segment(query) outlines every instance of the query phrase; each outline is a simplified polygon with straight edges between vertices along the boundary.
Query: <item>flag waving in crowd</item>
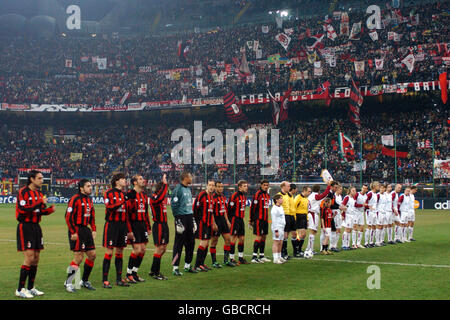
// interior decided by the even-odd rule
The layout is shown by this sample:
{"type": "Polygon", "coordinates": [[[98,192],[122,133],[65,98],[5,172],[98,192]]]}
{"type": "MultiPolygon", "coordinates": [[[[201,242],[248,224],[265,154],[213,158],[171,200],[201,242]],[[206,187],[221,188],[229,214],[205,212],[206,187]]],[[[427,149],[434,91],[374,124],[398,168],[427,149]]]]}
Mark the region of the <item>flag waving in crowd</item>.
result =
{"type": "Polygon", "coordinates": [[[344,161],[349,162],[353,161],[355,160],[355,156],[354,145],[351,139],[343,133],[339,131],[339,147],[340,153],[344,161]]]}
{"type": "Polygon", "coordinates": [[[232,123],[236,123],[240,121],[246,120],[246,118],[242,111],[241,107],[237,101],[235,96],[233,92],[231,91],[224,96],[224,104],[225,112],[228,118],[232,123]]]}
{"type": "Polygon", "coordinates": [[[290,87],[282,98],[281,101],[281,107],[269,90],[268,91],[273,108],[272,113],[273,121],[275,125],[278,125],[279,123],[288,119],[288,106],[289,98],[291,94],[292,90],[292,87],[290,87]]]}
{"type": "Polygon", "coordinates": [[[350,121],[353,123],[360,129],[361,125],[360,116],[360,106],[362,105],[363,101],[363,97],[359,89],[356,85],[353,79],[352,78],[352,83],[351,88],[349,106],[349,113],[350,121]]]}

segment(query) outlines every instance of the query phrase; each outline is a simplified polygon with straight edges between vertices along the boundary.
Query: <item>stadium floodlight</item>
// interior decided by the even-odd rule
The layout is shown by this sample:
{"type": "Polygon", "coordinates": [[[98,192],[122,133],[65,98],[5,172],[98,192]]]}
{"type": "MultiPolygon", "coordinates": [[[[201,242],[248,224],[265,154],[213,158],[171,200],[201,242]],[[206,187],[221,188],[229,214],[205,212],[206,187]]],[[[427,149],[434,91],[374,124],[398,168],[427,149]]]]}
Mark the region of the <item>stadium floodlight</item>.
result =
{"type": "Polygon", "coordinates": [[[66,34],[64,33],[61,34],[63,35],[61,36],[66,37],[66,34]]]}
{"type": "Polygon", "coordinates": [[[94,33],[95,34],[91,34],[92,37],[96,37],[96,34],[94,33]]]}
{"type": "Polygon", "coordinates": [[[287,17],[288,15],[288,11],[284,10],[280,12],[280,16],[283,17],[287,17]]]}
{"type": "Polygon", "coordinates": [[[280,10],[277,10],[276,13],[279,14],[280,12],[280,10]]]}
{"type": "Polygon", "coordinates": [[[268,12],[270,15],[274,13],[271,11],[268,12]]]}

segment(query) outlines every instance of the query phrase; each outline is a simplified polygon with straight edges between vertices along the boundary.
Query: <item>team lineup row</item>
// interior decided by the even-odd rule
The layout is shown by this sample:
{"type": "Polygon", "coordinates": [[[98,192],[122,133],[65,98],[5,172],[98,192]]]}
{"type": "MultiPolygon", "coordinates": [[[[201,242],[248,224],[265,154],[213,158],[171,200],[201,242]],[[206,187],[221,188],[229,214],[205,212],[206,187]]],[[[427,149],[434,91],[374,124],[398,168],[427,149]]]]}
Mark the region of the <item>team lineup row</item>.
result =
{"type": "MultiPolygon", "coordinates": [[[[365,184],[360,192],[356,192],[356,188],[350,186],[347,197],[342,195],[342,187],[338,182],[329,181],[326,190],[320,194],[320,185],[304,186],[298,195],[296,185],[285,181],[280,184],[281,191],[274,196],[271,217],[273,263],[281,264],[290,259],[287,248],[288,238],[290,233],[294,258],[311,258],[314,254],[314,242],[320,220],[321,228],[320,242],[322,255],[340,251],[337,247],[342,227],[342,249],[346,250],[386,245],[384,240],[386,233],[389,244],[413,240],[415,187],[406,187],[404,194],[400,195],[402,186],[398,184],[393,192],[391,185],[380,185],[377,181],[370,184],[371,192],[365,184]],[[366,217],[365,245],[361,245],[366,217]],[[303,252],[303,246],[308,230],[307,248],[303,252]],[[354,242],[350,248],[350,237],[354,242]],[[394,223],[396,231],[392,235],[394,223]]],[[[191,173],[182,173],[178,184],[171,193],[171,205],[175,223],[175,234],[172,263],[174,276],[182,276],[179,267],[183,246],[185,250],[184,272],[191,273],[207,272],[212,269],[204,263],[209,249],[213,268],[232,267],[249,263],[244,257],[245,225],[244,221],[248,187],[248,183],[241,179],[237,184],[237,189],[228,200],[223,194],[223,183],[216,181],[208,180],[206,188],[193,199],[191,192],[192,177],[191,173]],[[217,262],[216,249],[220,235],[224,240],[224,264],[217,262]],[[195,239],[199,240],[195,263],[192,268],[195,239]],[[238,248],[238,256],[235,260],[236,243],[238,248]]],[[[155,250],[149,275],[156,280],[168,279],[160,272],[161,259],[169,242],[169,230],[166,211],[168,187],[165,174],[149,197],[145,191],[146,182],[140,174],[131,178],[132,189],[124,193],[127,184],[125,175],[118,173],[112,177],[111,188],[104,193],[105,213],[105,222],[102,239],[105,254],[102,266],[102,288],[113,288],[108,278],[112,258],[115,254],[116,285],[126,287],[145,280],[137,274],[144,257],[149,236],[153,236],[155,250]],[[126,276],[122,278],[123,260],[123,249],[128,245],[132,246],[126,276]],[[149,218],[150,206],[153,223],[152,227],[149,218]]],[[[49,215],[55,211],[54,205],[47,207],[47,200],[40,190],[43,182],[43,174],[34,170],[29,173],[27,185],[19,190],[16,207],[17,231],[17,250],[24,253],[24,261],[20,269],[19,284],[15,293],[17,297],[28,298],[45,294],[34,287],[40,253],[44,247],[42,232],[39,224],[43,215],[49,215]]],[[[96,236],[95,211],[91,198],[92,184],[88,179],[81,179],[78,185],[78,192],[69,201],[65,216],[68,229],[68,241],[74,257],[67,269],[67,278],[64,284],[66,291],[73,293],[77,291],[73,283],[85,255],[84,268],[79,286],[91,290],[95,290],[89,280],[96,256],[94,240],[96,236]]],[[[251,263],[263,263],[272,261],[264,256],[266,237],[269,232],[269,210],[270,206],[269,181],[261,180],[259,189],[251,199],[249,225],[255,235],[251,263]]]]}

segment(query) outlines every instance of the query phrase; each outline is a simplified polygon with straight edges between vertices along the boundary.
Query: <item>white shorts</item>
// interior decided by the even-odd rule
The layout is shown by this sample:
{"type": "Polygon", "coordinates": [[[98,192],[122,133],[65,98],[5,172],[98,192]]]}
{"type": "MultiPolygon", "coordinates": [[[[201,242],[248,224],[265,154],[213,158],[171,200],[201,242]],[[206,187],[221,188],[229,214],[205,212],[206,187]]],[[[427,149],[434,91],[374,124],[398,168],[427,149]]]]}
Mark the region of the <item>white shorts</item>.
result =
{"type": "Polygon", "coordinates": [[[352,214],[346,213],[342,225],[345,229],[346,228],[352,229],[353,227],[354,218],[352,214]]]}
{"type": "Polygon", "coordinates": [[[400,222],[398,223],[404,224],[406,223],[406,219],[408,214],[407,212],[402,212],[402,213],[397,215],[394,213],[395,216],[394,219],[395,222],[400,222]]]}
{"type": "Polygon", "coordinates": [[[382,212],[378,212],[377,216],[376,225],[387,225],[387,217],[386,213],[382,212]]]}
{"type": "Polygon", "coordinates": [[[276,231],[272,230],[273,237],[273,240],[279,240],[283,241],[284,239],[284,229],[282,230],[278,229],[278,231],[279,237],[277,237],[275,236],[275,232],[276,231]]]}
{"type": "Polygon", "coordinates": [[[363,227],[364,223],[364,212],[360,212],[358,211],[357,213],[353,214],[353,224],[362,225],[363,227]]]}
{"type": "Polygon", "coordinates": [[[386,212],[386,222],[389,226],[390,225],[394,223],[394,213],[392,212],[386,212]]]}
{"type": "Polygon", "coordinates": [[[343,222],[342,215],[339,210],[339,212],[337,212],[334,218],[335,225],[336,229],[341,229],[343,222]]]}
{"type": "Polygon", "coordinates": [[[331,228],[322,228],[321,230],[323,233],[325,237],[331,237],[331,228]]]}
{"type": "Polygon", "coordinates": [[[377,217],[377,213],[375,212],[370,211],[366,211],[366,223],[369,227],[370,226],[376,225],[377,217]]]}
{"type": "Polygon", "coordinates": [[[307,228],[310,229],[317,231],[319,222],[319,216],[318,214],[309,212],[308,215],[308,217],[307,228]]]}
{"type": "Polygon", "coordinates": [[[406,222],[415,222],[415,211],[411,212],[409,212],[406,218],[406,222]]]}

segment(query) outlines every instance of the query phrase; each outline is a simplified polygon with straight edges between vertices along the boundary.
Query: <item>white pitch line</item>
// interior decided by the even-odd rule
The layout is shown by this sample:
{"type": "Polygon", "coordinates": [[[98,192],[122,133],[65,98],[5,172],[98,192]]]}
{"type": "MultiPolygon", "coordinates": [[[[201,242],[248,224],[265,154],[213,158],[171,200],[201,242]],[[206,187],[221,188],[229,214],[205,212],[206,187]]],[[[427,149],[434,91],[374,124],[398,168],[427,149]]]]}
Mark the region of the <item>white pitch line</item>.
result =
{"type": "MultiPolygon", "coordinates": [[[[375,265],[379,264],[390,265],[408,266],[415,267],[422,267],[445,268],[450,268],[450,265],[441,265],[419,264],[413,264],[393,262],[369,261],[350,260],[336,259],[331,259],[322,258],[318,259],[313,259],[313,261],[341,262],[347,263],[351,263],[368,264],[375,265]]],[[[47,242],[43,244],[62,246],[66,246],[68,244],[60,243],[47,242]]],[[[16,240],[6,239],[0,239],[0,242],[16,242],[16,240]]],[[[155,251],[155,249],[146,248],[146,251],[155,251]]],[[[294,259],[291,261],[297,261],[304,260],[306,259],[294,259]]],[[[131,247],[126,247],[125,250],[131,250],[131,247]]],[[[169,249],[165,252],[172,252],[174,251],[169,249]]],[[[223,255],[223,253],[217,253],[217,255],[223,255]]],[[[251,257],[253,255],[243,255],[251,257]]],[[[195,249],[193,254],[196,254],[195,249]]]]}
{"type": "Polygon", "coordinates": [[[372,261],[374,262],[366,261],[351,260],[333,259],[318,259],[314,261],[329,261],[336,262],[355,263],[368,264],[375,265],[379,264],[392,265],[408,266],[419,267],[424,267],[445,268],[450,268],[450,265],[439,265],[419,264],[410,264],[406,263],[390,262],[386,262],[372,261]]]}

